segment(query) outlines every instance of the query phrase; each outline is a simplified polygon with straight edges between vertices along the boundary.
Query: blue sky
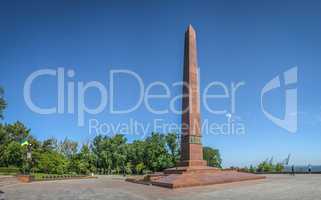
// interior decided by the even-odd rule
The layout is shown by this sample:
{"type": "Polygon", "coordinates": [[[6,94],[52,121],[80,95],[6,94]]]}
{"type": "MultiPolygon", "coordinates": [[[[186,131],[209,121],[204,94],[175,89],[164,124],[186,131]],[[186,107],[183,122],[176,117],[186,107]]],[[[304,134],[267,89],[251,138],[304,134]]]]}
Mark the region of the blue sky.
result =
{"type": "MultiPolygon", "coordinates": [[[[77,114],[62,114],[42,115],[32,112],[25,103],[23,96],[23,88],[26,78],[35,71],[41,69],[50,69],[55,70],[59,67],[75,70],[75,77],[65,79],[74,83],[96,81],[103,83],[108,90],[110,70],[125,69],[133,71],[141,77],[146,85],[156,81],[161,81],[169,85],[182,79],[184,32],[189,23],[197,30],[198,53],[201,81],[201,92],[210,82],[219,81],[229,86],[232,82],[242,81],[246,84],[238,90],[236,98],[236,113],[238,118],[245,126],[245,135],[204,135],[202,144],[220,149],[223,159],[224,166],[253,164],[272,156],[279,162],[292,153],[292,164],[321,164],[321,144],[321,98],[320,91],[321,57],[321,1],[183,1],[82,1],[2,1],[0,9],[0,84],[5,88],[5,96],[8,103],[4,121],[9,123],[19,120],[27,125],[38,139],[53,137],[60,139],[67,137],[85,143],[91,138],[88,128],[88,120],[93,118],[108,124],[127,123],[130,118],[147,124],[158,118],[174,123],[180,123],[180,116],[172,113],[159,116],[151,113],[143,106],[134,112],[127,114],[110,114],[109,108],[96,115],[86,115],[84,128],[77,125],[77,114]],[[260,93],[265,84],[276,76],[295,66],[298,66],[298,132],[291,133],[273,124],[263,113],[260,106],[260,93]]],[[[38,79],[32,87],[32,98],[39,106],[50,107],[56,104],[57,93],[56,78],[47,76],[38,79]]],[[[115,104],[121,108],[125,108],[136,102],[139,89],[134,79],[129,77],[118,77],[115,87],[115,104]]],[[[268,111],[281,118],[284,114],[284,86],[268,94],[264,101],[268,111]]],[[[86,106],[95,107],[99,102],[99,93],[93,89],[86,94],[86,106]]],[[[201,104],[202,118],[215,122],[224,122],[227,117],[210,114],[201,104]]],[[[230,109],[229,100],[212,100],[210,104],[214,108],[230,109]]],[[[169,106],[169,100],[160,100],[152,103],[155,108],[163,109],[169,106]]],[[[127,134],[129,142],[142,137],[137,133],[132,132],[127,134]]],[[[170,93],[177,95],[181,92],[180,88],[172,87],[170,93]]],[[[154,93],[163,92],[159,88],[154,93]]]]}

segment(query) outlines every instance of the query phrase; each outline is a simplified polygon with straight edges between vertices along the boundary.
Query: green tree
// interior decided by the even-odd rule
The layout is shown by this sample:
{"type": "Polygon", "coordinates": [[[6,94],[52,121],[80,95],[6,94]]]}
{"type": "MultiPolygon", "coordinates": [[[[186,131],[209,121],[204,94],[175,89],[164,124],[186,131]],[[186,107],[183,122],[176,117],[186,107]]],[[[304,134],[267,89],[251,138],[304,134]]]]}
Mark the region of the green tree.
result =
{"type": "Polygon", "coordinates": [[[178,138],[176,134],[174,133],[170,133],[166,135],[165,140],[166,138],[166,143],[169,150],[169,154],[171,155],[172,165],[175,165],[179,159],[179,142],[177,138],[178,138]]]}
{"type": "Polygon", "coordinates": [[[144,169],[145,169],[145,167],[144,163],[140,163],[136,165],[135,169],[137,174],[142,174],[144,169]]]}
{"type": "Polygon", "coordinates": [[[146,155],[145,149],[146,147],[146,142],[144,141],[135,140],[133,143],[129,144],[127,148],[128,148],[127,153],[128,151],[127,157],[128,155],[128,161],[132,163],[133,166],[135,166],[140,163],[146,163],[145,155],[146,155]]]}
{"type": "Polygon", "coordinates": [[[68,158],[70,159],[74,156],[76,155],[78,147],[78,143],[74,141],[70,140],[67,138],[65,138],[63,142],[60,142],[59,147],[58,146],[60,152],[68,158]]]}
{"type": "Polygon", "coordinates": [[[250,174],[251,173],[255,173],[256,169],[255,171],[255,168],[251,165],[249,169],[250,174]]]}
{"type": "Polygon", "coordinates": [[[5,149],[1,157],[1,159],[5,166],[13,166],[22,167],[23,161],[23,150],[20,144],[21,143],[19,143],[15,141],[11,141],[11,142],[7,144],[5,149]]]}
{"type": "Polygon", "coordinates": [[[273,170],[273,164],[269,162],[265,161],[264,161],[260,163],[257,168],[258,172],[272,172],[273,170]]]}
{"type": "Polygon", "coordinates": [[[277,163],[275,166],[275,171],[278,172],[282,172],[284,168],[284,165],[281,163],[277,163]]]}
{"type": "Polygon", "coordinates": [[[101,169],[102,173],[108,173],[108,174],[114,171],[118,173],[126,171],[125,169],[128,158],[127,154],[128,152],[128,145],[126,142],[126,138],[122,135],[118,134],[111,138],[110,138],[106,136],[100,136],[95,137],[91,146],[95,159],[95,161],[97,168],[101,169]]]}
{"type": "Polygon", "coordinates": [[[131,162],[127,162],[125,168],[125,173],[128,174],[132,174],[132,166],[131,162]]]}
{"type": "Polygon", "coordinates": [[[67,168],[68,160],[61,154],[55,151],[51,151],[53,152],[45,152],[41,154],[38,168],[43,172],[45,173],[54,174],[63,174],[67,172],[67,168]]]}
{"type": "Polygon", "coordinates": [[[103,143],[104,137],[101,135],[99,135],[94,138],[92,143],[91,144],[91,148],[95,158],[95,162],[97,170],[99,170],[103,169],[104,165],[103,156],[103,143]]]}
{"type": "Polygon", "coordinates": [[[218,149],[214,149],[210,147],[203,147],[203,159],[207,161],[208,165],[209,166],[213,167],[222,168],[221,166],[222,160],[218,149]]]}
{"type": "Polygon", "coordinates": [[[42,151],[47,152],[57,151],[58,149],[58,143],[57,139],[53,138],[49,138],[51,139],[47,139],[42,142],[42,151]]]}
{"type": "Polygon", "coordinates": [[[24,124],[18,121],[13,124],[9,124],[5,125],[6,133],[7,140],[11,141],[15,141],[21,143],[28,139],[28,138],[30,135],[30,129],[27,129],[24,124]]]}
{"type": "Polygon", "coordinates": [[[20,145],[23,141],[27,140],[30,136],[29,134],[30,130],[25,127],[20,121],[17,122],[13,124],[0,124],[0,166],[4,166],[13,165],[19,167],[21,167],[23,163],[23,157],[26,153],[20,145]]]}
{"type": "Polygon", "coordinates": [[[7,132],[6,131],[6,127],[2,124],[0,124],[0,166],[5,166],[6,164],[4,158],[4,153],[6,152],[3,152],[7,149],[7,145],[9,141],[7,132]]]}
{"type": "Polygon", "coordinates": [[[3,113],[3,112],[5,109],[7,105],[7,104],[4,98],[4,90],[1,86],[0,88],[0,119],[3,119],[4,118],[3,113]]]}
{"type": "Polygon", "coordinates": [[[113,169],[117,172],[115,173],[120,173],[120,171],[124,172],[125,170],[125,166],[127,157],[126,144],[126,138],[122,135],[118,134],[111,138],[110,141],[110,149],[106,149],[109,150],[111,153],[112,161],[113,165],[113,169]]]}
{"type": "Polygon", "coordinates": [[[102,174],[111,173],[112,167],[112,162],[111,143],[110,138],[109,138],[106,136],[99,135],[95,137],[92,143],[91,148],[95,157],[96,166],[102,174]]]}
{"type": "Polygon", "coordinates": [[[39,148],[33,149],[33,159],[36,157],[37,160],[34,163],[34,167],[41,172],[53,174],[61,174],[66,173],[69,171],[67,169],[69,161],[68,160],[65,156],[58,151],[58,143],[56,139],[55,138],[51,138],[43,141],[39,146],[39,148]]]}
{"type": "Polygon", "coordinates": [[[172,161],[171,160],[170,154],[168,152],[166,148],[166,140],[164,135],[162,134],[156,133],[152,133],[151,136],[146,138],[145,143],[146,141],[145,152],[145,156],[146,167],[151,170],[155,172],[156,171],[160,171],[166,168],[171,165],[172,161]]]}
{"type": "Polygon", "coordinates": [[[78,155],[79,161],[79,169],[78,173],[83,174],[88,174],[95,171],[94,160],[93,154],[88,146],[89,145],[83,145],[79,153],[79,157],[78,155]]]}

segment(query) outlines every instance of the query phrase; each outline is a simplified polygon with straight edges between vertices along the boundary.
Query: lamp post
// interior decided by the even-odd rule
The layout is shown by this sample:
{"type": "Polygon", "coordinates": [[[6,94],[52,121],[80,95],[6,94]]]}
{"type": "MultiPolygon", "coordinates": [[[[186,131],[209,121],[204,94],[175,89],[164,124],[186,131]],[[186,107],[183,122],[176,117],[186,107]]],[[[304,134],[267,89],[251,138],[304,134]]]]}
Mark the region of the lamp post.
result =
{"type": "Polygon", "coordinates": [[[32,167],[32,144],[28,144],[27,149],[27,157],[28,171],[27,173],[30,174],[32,167]]]}

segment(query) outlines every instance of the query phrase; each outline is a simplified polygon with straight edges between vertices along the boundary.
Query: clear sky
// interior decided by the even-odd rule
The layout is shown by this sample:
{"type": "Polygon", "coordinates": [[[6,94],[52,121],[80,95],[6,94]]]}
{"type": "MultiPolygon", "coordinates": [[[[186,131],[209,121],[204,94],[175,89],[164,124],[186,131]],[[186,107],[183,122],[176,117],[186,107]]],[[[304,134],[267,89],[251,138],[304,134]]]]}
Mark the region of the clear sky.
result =
{"type": "MultiPolygon", "coordinates": [[[[71,81],[76,84],[80,82],[98,81],[105,85],[109,94],[110,70],[123,69],[130,70],[138,74],[146,85],[159,80],[169,85],[182,79],[184,32],[189,23],[197,30],[198,54],[202,92],[210,82],[219,81],[229,86],[233,82],[245,82],[236,93],[236,108],[235,119],[245,127],[245,133],[240,135],[204,134],[203,144],[217,148],[221,151],[224,166],[253,164],[273,156],[276,161],[282,161],[290,152],[292,156],[291,162],[297,164],[321,164],[321,102],[320,85],[321,63],[321,1],[164,1],[42,1],[2,1],[0,8],[0,85],[4,87],[8,107],[5,113],[5,122],[22,121],[38,139],[53,137],[60,139],[67,137],[82,142],[87,142],[94,135],[89,133],[89,119],[95,119],[102,123],[111,124],[128,123],[131,118],[144,124],[152,123],[156,118],[171,123],[180,123],[180,116],[173,113],[159,115],[151,114],[143,104],[135,111],[128,114],[111,114],[109,108],[110,100],[104,111],[96,115],[86,114],[83,128],[78,125],[78,113],[70,114],[66,111],[62,114],[43,115],[32,112],[26,104],[23,95],[24,82],[30,74],[40,69],[49,69],[56,70],[61,67],[74,70],[75,74],[73,78],[65,77],[65,82],[71,81]],[[277,126],[264,115],[260,106],[260,93],[265,84],[278,75],[296,66],[298,70],[298,81],[296,85],[298,94],[298,132],[291,133],[277,126]]],[[[45,76],[36,80],[32,87],[32,100],[41,107],[51,107],[57,105],[57,77],[45,76]]],[[[114,87],[115,92],[114,103],[119,108],[127,108],[135,103],[139,96],[139,88],[135,79],[124,75],[117,77],[114,87]]],[[[266,110],[282,119],[285,111],[285,87],[281,83],[281,87],[272,92],[264,99],[266,110]]],[[[89,108],[99,105],[100,94],[93,88],[86,93],[85,101],[89,108]]],[[[201,104],[202,119],[219,123],[226,121],[226,115],[213,115],[201,104]]],[[[212,108],[230,110],[230,99],[214,99],[209,103],[212,108]]],[[[154,108],[161,109],[169,108],[170,100],[164,99],[152,102],[154,108]]],[[[126,134],[129,141],[140,139],[142,135],[134,131],[130,131],[126,134]]],[[[179,95],[182,90],[178,87],[170,87],[171,96],[179,95]]],[[[217,94],[223,91],[214,89],[212,93],[217,94]]],[[[159,87],[154,93],[164,93],[159,87]]],[[[175,104],[178,109],[180,104],[175,104]]]]}

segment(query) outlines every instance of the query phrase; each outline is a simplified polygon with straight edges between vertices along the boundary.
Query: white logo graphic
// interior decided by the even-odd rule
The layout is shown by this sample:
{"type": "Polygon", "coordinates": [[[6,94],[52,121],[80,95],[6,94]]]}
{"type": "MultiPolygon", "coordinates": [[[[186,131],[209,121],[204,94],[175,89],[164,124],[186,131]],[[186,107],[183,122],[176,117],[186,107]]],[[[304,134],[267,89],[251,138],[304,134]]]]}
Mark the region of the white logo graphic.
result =
{"type": "MultiPolygon", "coordinates": [[[[280,78],[281,77],[277,76],[276,77],[267,83],[264,87],[261,92],[261,108],[266,117],[278,126],[294,134],[297,130],[297,88],[291,89],[286,89],[285,92],[285,114],[284,119],[280,119],[274,116],[266,111],[263,105],[263,96],[268,92],[275,89],[279,88],[281,84],[280,83],[280,78]]],[[[284,85],[287,86],[297,83],[297,74],[298,68],[294,67],[284,72],[284,85]]]]}

